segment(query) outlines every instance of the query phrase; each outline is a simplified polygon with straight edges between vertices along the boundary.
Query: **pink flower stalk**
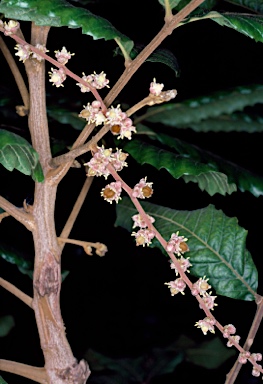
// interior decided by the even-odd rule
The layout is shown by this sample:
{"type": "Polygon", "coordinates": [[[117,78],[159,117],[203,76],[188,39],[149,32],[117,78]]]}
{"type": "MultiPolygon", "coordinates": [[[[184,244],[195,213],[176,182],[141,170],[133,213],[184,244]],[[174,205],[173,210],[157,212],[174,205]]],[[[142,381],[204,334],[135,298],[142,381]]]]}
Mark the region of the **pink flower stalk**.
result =
{"type": "Polygon", "coordinates": [[[153,82],[150,83],[150,89],[149,89],[151,94],[153,94],[155,96],[159,96],[161,93],[164,86],[164,84],[160,83],[156,83],[156,79],[154,77],[153,82]]]}
{"type": "MultiPolygon", "coordinates": [[[[44,45],[42,45],[38,43],[35,47],[44,53],[45,53],[49,52],[44,45]]],[[[41,61],[45,59],[40,55],[34,52],[32,52],[32,58],[37,59],[35,60],[41,61]]]]}
{"type": "Polygon", "coordinates": [[[136,246],[143,245],[143,248],[146,244],[148,247],[151,243],[151,240],[155,237],[155,233],[152,231],[148,229],[141,229],[137,232],[134,232],[130,235],[135,236],[136,240],[136,246]]]}
{"type": "Polygon", "coordinates": [[[142,178],[139,183],[136,184],[133,189],[132,196],[136,198],[142,198],[142,199],[151,197],[153,193],[152,184],[154,183],[150,182],[146,182],[147,177],[143,178],[142,178]]]}
{"type": "Polygon", "coordinates": [[[66,77],[66,75],[63,69],[64,68],[55,69],[51,68],[51,72],[48,72],[50,76],[50,77],[49,81],[54,84],[51,84],[57,86],[55,87],[65,86],[62,83],[65,81],[66,77]]]}
{"type": "Polygon", "coordinates": [[[120,196],[122,191],[121,182],[122,181],[116,181],[118,182],[113,182],[109,184],[104,188],[103,188],[101,192],[101,196],[105,198],[103,199],[111,203],[114,201],[117,203],[121,198],[120,196]]]}
{"type": "Polygon", "coordinates": [[[102,112],[101,106],[101,102],[96,100],[91,103],[92,104],[88,103],[87,106],[84,106],[84,109],[80,112],[79,117],[85,118],[88,123],[88,124],[95,123],[96,125],[97,126],[101,124],[105,123],[106,118],[102,112]]]}
{"type": "MultiPolygon", "coordinates": [[[[184,272],[189,272],[187,273],[191,272],[188,270],[192,265],[189,260],[189,258],[184,258],[182,255],[179,260],[178,258],[178,263],[179,263],[181,267],[184,272]]],[[[174,263],[172,262],[170,265],[171,269],[174,269],[177,276],[179,273],[174,263]]]]}
{"type": "Polygon", "coordinates": [[[215,319],[214,319],[207,317],[202,320],[200,320],[194,325],[201,329],[204,335],[206,335],[208,331],[212,333],[215,333],[214,328],[215,323],[216,323],[215,319]]]}
{"type": "Polygon", "coordinates": [[[23,63],[29,58],[31,53],[32,53],[28,44],[23,45],[19,44],[18,43],[15,47],[15,49],[18,51],[14,54],[19,57],[19,61],[22,61],[23,63]]]}
{"type": "Polygon", "coordinates": [[[60,52],[59,50],[55,51],[55,56],[58,62],[64,65],[67,64],[68,60],[72,58],[70,57],[76,54],[68,52],[66,48],[63,46],[62,50],[60,52]]]}
{"type": "Polygon", "coordinates": [[[4,26],[4,31],[5,29],[4,33],[6,36],[11,35],[15,33],[16,33],[20,26],[20,23],[17,21],[13,20],[9,20],[7,24],[5,21],[4,26]]]}
{"type": "Polygon", "coordinates": [[[178,255],[182,255],[180,254],[189,251],[189,249],[186,243],[186,242],[188,239],[183,236],[179,236],[179,231],[176,231],[178,232],[172,234],[170,240],[168,241],[166,249],[168,253],[169,252],[175,253],[178,255]]]}
{"type": "MultiPolygon", "coordinates": [[[[141,216],[140,214],[135,214],[137,215],[132,216],[132,218],[134,222],[134,224],[132,228],[140,227],[141,228],[147,228],[148,225],[147,225],[145,221],[141,216]]],[[[148,218],[151,223],[154,223],[155,221],[155,219],[149,215],[147,215],[148,218]]]]}
{"type": "Polygon", "coordinates": [[[170,290],[171,294],[171,296],[173,296],[180,292],[180,293],[184,295],[185,294],[184,291],[186,287],[186,284],[182,278],[178,278],[175,280],[164,284],[167,285],[170,290]]]}

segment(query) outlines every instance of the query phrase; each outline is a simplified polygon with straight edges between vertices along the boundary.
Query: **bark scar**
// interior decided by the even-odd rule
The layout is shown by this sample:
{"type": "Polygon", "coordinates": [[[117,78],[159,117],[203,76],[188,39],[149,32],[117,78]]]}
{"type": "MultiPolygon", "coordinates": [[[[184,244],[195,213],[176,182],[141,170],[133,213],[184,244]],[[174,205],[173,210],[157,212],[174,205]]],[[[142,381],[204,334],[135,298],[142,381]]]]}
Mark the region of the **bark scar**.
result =
{"type": "Polygon", "coordinates": [[[59,265],[55,259],[54,255],[50,252],[49,252],[45,258],[44,264],[40,271],[37,275],[34,282],[34,286],[38,293],[42,297],[51,295],[51,293],[57,294],[60,286],[59,275],[59,265]]]}

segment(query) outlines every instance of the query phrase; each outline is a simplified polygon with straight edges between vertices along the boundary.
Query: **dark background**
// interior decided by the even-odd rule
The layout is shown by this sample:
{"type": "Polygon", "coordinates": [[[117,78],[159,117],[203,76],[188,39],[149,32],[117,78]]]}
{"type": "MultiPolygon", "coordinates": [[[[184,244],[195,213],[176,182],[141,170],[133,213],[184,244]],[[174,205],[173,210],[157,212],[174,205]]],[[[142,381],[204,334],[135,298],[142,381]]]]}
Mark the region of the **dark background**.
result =
{"type": "MultiPolygon", "coordinates": [[[[114,358],[133,357],[147,353],[153,347],[164,348],[176,340],[182,334],[192,338],[197,343],[212,339],[213,335],[204,336],[193,324],[204,316],[193,297],[189,294],[171,297],[164,283],[174,278],[167,259],[157,250],[136,247],[129,233],[120,228],[114,228],[115,208],[101,199],[100,190],[105,184],[104,179],[96,178],[70,236],[75,239],[105,242],[109,250],[104,258],[86,256],[81,247],[67,245],[63,253],[62,269],[70,271],[62,286],[61,307],[69,341],[76,357],[81,360],[89,348],[114,358]]],[[[165,84],[165,89],[177,88],[178,92],[178,101],[231,87],[263,82],[263,45],[236,32],[206,20],[181,27],[163,42],[161,47],[170,49],[177,58],[182,74],[177,79],[172,70],[162,64],[145,62],[118,97],[122,104],[132,105],[147,95],[150,81],[156,76],[157,81],[165,84]]],[[[230,216],[237,216],[240,225],[248,230],[247,246],[259,271],[259,293],[262,292],[261,227],[262,197],[256,198],[248,193],[235,192],[230,196],[210,196],[191,183],[187,184],[180,180],[173,180],[165,171],[159,172],[148,166],[139,167],[133,160],[129,158],[129,168],[122,171],[122,178],[132,185],[146,175],[154,184],[154,193],[151,202],[177,209],[197,209],[213,204],[230,216]]],[[[65,45],[68,50],[75,53],[68,67],[78,74],[105,71],[112,87],[123,71],[123,61],[121,55],[113,58],[114,42],[94,41],[77,30],[52,28],[48,40],[49,54],[65,45]]],[[[93,1],[88,7],[92,12],[109,19],[116,28],[139,44],[147,44],[163,25],[164,12],[157,0],[134,0],[130,3],[117,0],[93,1]]],[[[43,361],[32,311],[9,293],[1,288],[0,301],[0,316],[12,314],[16,325],[8,336],[0,339],[0,357],[40,366],[43,361]]],[[[227,158],[262,176],[262,133],[249,134],[197,133],[187,129],[177,131],[178,137],[201,146],[227,158]]],[[[243,342],[246,337],[256,309],[256,304],[222,297],[218,297],[215,315],[222,324],[234,323],[243,342]]],[[[178,366],[173,374],[154,379],[151,383],[189,383],[196,379],[210,380],[214,383],[224,383],[226,375],[235,360],[235,356],[216,370],[205,370],[186,361],[178,366]]],[[[57,234],[61,232],[86,176],[83,169],[71,169],[59,187],[56,206],[56,220],[57,234]]],[[[33,181],[15,171],[10,173],[1,167],[1,194],[20,207],[25,198],[30,205],[33,201],[33,181]]],[[[21,251],[26,259],[33,261],[34,250],[31,234],[11,218],[6,218],[1,225],[0,240],[21,251]]],[[[64,89],[52,87],[47,81],[48,104],[61,103],[78,112],[91,99],[89,94],[81,94],[72,79],[67,79],[64,89]]],[[[16,266],[0,259],[0,275],[17,286],[28,294],[32,296],[32,282],[29,277],[20,273],[16,266]]],[[[14,106],[21,103],[14,81],[5,62],[1,56],[1,84],[8,95],[12,95],[14,106]]],[[[52,120],[50,124],[51,135],[71,142],[79,132],[68,126],[59,126],[52,120]]],[[[26,119],[14,115],[10,118],[2,117],[1,126],[12,125],[15,132],[27,137],[26,119]]],[[[251,365],[246,365],[235,383],[258,383],[260,379],[250,376],[251,365]]],[[[9,384],[27,384],[28,380],[9,374],[2,374],[9,384]]],[[[253,352],[262,352],[262,327],[253,347],[253,352]]],[[[240,10],[235,6],[218,1],[217,10],[240,10]]],[[[22,22],[23,31],[29,36],[28,26],[22,22]]],[[[5,39],[11,48],[13,43],[10,39],[5,39]]]]}

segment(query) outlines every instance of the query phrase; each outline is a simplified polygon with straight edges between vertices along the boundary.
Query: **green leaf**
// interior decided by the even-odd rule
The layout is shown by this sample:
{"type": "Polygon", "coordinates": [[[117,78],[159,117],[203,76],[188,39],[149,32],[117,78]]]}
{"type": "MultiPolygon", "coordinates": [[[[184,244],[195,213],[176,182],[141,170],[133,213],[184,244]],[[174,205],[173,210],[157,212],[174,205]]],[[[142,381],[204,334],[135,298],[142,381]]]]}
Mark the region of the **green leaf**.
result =
{"type": "Polygon", "coordinates": [[[221,91],[206,96],[202,96],[195,99],[187,100],[181,103],[171,103],[156,107],[149,108],[143,118],[147,121],[164,124],[170,126],[180,128],[191,127],[191,124],[195,124],[205,119],[211,118],[215,118],[221,115],[225,114],[229,115],[236,111],[242,111],[245,107],[254,105],[257,103],[263,103],[263,85],[253,85],[249,86],[238,87],[228,91],[221,91]]]}
{"type": "Polygon", "coordinates": [[[259,116],[254,116],[244,113],[237,112],[230,115],[222,115],[215,118],[210,118],[196,123],[192,122],[191,127],[194,131],[199,132],[235,132],[249,132],[247,133],[263,132],[263,118],[259,116]]]}
{"type": "Polygon", "coordinates": [[[240,6],[258,13],[263,13],[263,5],[262,0],[226,0],[227,2],[240,6]]]}
{"type": "Polygon", "coordinates": [[[263,42],[263,17],[258,15],[240,14],[234,14],[228,13],[222,14],[213,11],[206,15],[206,18],[210,17],[209,18],[222,26],[226,26],[235,30],[253,39],[257,42],[263,42]]]}
{"type": "Polygon", "coordinates": [[[0,245],[0,257],[1,257],[9,263],[17,265],[18,268],[24,270],[32,270],[32,266],[31,262],[25,259],[19,251],[15,250],[13,247],[6,245],[2,242],[0,245]]]}
{"type": "MultiPolygon", "coordinates": [[[[152,138],[155,138],[163,144],[170,147],[182,156],[192,159],[192,161],[211,165],[219,172],[223,172],[228,178],[228,183],[233,183],[243,192],[248,191],[256,197],[263,195],[263,178],[254,174],[249,171],[210,152],[203,150],[196,146],[165,134],[153,134],[153,131],[147,131],[147,127],[144,127],[144,133],[148,135],[152,138]]],[[[183,177],[186,182],[191,181],[193,176],[185,175],[183,177]]],[[[143,128],[139,127],[138,131],[143,132],[143,128]]],[[[224,177],[218,180],[223,183],[224,177]]],[[[200,184],[202,181],[202,175],[200,175],[200,184]]],[[[209,175],[204,174],[205,178],[209,175]]],[[[234,190],[234,185],[232,185],[232,189],[234,190]]],[[[218,176],[216,173],[215,177],[218,176]]]]}
{"type": "Polygon", "coordinates": [[[7,383],[0,375],[0,384],[7,384],[7,383]]]}
{"type": "Polygon", "coordinates": [[[62,124],[67,124],[71,125],[74,129],[78,130],[82,130],[85,126],[85,122],[78,115],[78,113],[69,111],[69,110],[63,108],[53,107],[49,107],[47,110],[48,116],[52,118],[62,124]]]}
{"type": "Polygon", "coordinates": [[[149,352],[134,358],[111,358],[104,355],[91,349],[89,349],[85,357],[89,361],[92,371],[113,371],[116,375],[117,382],[121,382],[124,378],[128,382],[149,382],[152,378],[170,373],[172,373],[178,364],[179,365],[182,361],[184,356],[181,351],[171,351],[169,347],[167,348],[152,348],[149,352]]]}
{"type": "Polygon", "coordinates": [[[34,180],[38,182],[43,182],[44,178],[41,166],[39,162],[39,155],[27,141],[23,138],[15,134],[5,130],[0,129],[0,162],[7,170],[12,171],[16,169],[26,175],[31,175],[34,180]]]}
{"type": "Polygon", "coordinates": [[[203,367],[207,369],[216,369],[222,365],[227,359],[236,354],[236,352],[226,347],[218,337],[214,337],[214,338],[208,341],[203,342],[202,344],[197,347],[193,348],[188,348],[186,351],[186,356],[188,361],[196,365],[203,367]]]}
{"type": "Polygon", "coordinates": [[[83,8],[74,6],[64,0],[47,0],[43,1],[35,0],[2,0],[0,4],[0,11],[8,18],[19,20],[34,21],[36,25],[44,26],[45,25],[57,27],[65,26],[71,28],[82,28],[82,33],[90,36],[95,40],[104,38],[106,40],[119,39],[129,54],[133,46],[133,42],[114,28],[110,22],[103,18],[95,15],[83,8]]]}
{"type": "Polygon", "coordinates": [[[237,189],[235,183],[229,183],[226,175],[220,172],[211,164],[206,164],[191,158],[188,156],[175,154],[167,150],[165,150],[153,145],[144,143],[134,139],[123,148],[133,156],[135,160],[141,164],[150,164],[159,170],[164,168],[176,179],[183,177],[186,182],[192,181],[198,183],[199,189],[207,191],[212,197],[215,193],[219,193],[225,195],[226,193],[230,194],[237,189]]]}
{"type": "MultiPolygon", "coordinates": [[[[146,60],[145,62],[158,62],[164,64],[174,71],[177,78],[180,74],[180,70],[178,62],[175,56],[169,49],[161,48],[157,48],[146,60]]],[[[145,46],[146,45],[136,44],[134,48],[132,50],[129,56],[133,59],[142,51],[145,46]]],[[[117,47],[114,52],[115,54],[116,55],[121,53],[121,50],[117,47]]]]}
{"type": "MultiPolygon", "coordinates": [[[[200,277],[205,276],[209,278],[209,282],[216,291],[217,294],[237,299],[246,300],[254,300],[258,283],[258,277],[257,270],[250,254],[246,247],[246,241],[247,231],[239,226],[236,218],[228,218],[221,210],[217,210],[212,204],[205,208],[192,211],[180,211],[157,205],[146,202],[141,203],[146,213],[155,218],[154,226],[168,242],[172,233],[179,231],[180,234],[188,238],[189,254],[192,266],[190,269],[190,273],[195,276],[200,277]]],[[[133,223],[131,217],[137,213],[136,209],[128,198],[125,198],[116,206],[117,214],[116,226],[121,226],[130,231],[133,223]]],[[[160,248],[164,252],[157,239],[152,245],[160,248]]]]}
{"type": "MultiPolygon", "coordinates": [[[[0,317],[0,337],[3,337],[8,335],[11,330],[15,325],[15,322],[13,316],[7,315],[8,316],[4,316],[0,317]]],[[[1,384],[1,380],[0,382],[1,384]]]]}

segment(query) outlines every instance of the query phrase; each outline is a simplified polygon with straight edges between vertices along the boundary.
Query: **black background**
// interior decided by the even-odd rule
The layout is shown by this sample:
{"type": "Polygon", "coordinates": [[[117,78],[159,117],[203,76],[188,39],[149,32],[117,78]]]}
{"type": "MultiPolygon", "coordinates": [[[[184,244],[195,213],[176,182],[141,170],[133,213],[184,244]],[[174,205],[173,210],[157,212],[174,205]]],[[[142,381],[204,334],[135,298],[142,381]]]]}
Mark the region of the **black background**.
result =
{"type": "MultiPolygon", "coordinates": [[[[215,337],[211,335],[204,336],[193,324],[204,316],[191,294],[171,297],[164,283],[174,278],[167,259],[157,250],[136,247],[129,233],[120,228],[114,228],[115,208],[102,200],[99,192],[105,184],[104,179],[97,178],[94,183],[73,229],[70,237],[83,240],[105,242],[110,250],[104,258],[86,256],[81,247],[67,245],[63,253],[62,269],[71,271],[62,286],[61,307],[69,341],[76,357],[81,360],[89,347],[112,357],[134,357],[147,352],[153,347],[164,348],[183,334],[189,336],[199,343],[215,337]]],[[[177,88],[179,101],[219,90],[236,86],[263,82],[263,45],[236,32],[206,20],[184,26],[177,30],[162,43],[161,47],[170,49],[177,58],[182,74],[177,79],[172,70],[162,64],[145,62],[118,97],[119,103],[131,105],[147,95],[150,81],[154,78],[165,84],[165,89],[177,88]]],[[[205,192],[201,192],[196,185],[173,179],[164,171],[158,172],[147,166],[140,167],[129,158],[129,168],[122,171],[122,178],[132,185],[145,176],[154,183],[154,193],[151,202],[177,209],[197,209],[213,204],[230,216],[237,216],[240,225],[248,230],[247,246],[259,271],[259,293],[262,293],[261,228],[262,197],[257,198],[247,193],[236,192],[229,196],[210,196],[205,192]]],[[[76,30],[52,28],[48,40],[49,54],[65,45],[68,50],[75,53],[68,67],[78,74],[105,71],[112,87],[123,71],[123,61],[121,55],[113,58],[114,42],[96,41],[76,30]]],[[[164,12],[157,0],[135,0],[131,2],[101,0],[88,5],[91,11],[110,20],[115,27],[137,43],[146,44],[154,37],[163,24],[164,12]]],[[[0,357],[40,366],[44,364],[32,311],[9,293],[1,288],[0,301],[0,315],[14,315],[16,326],[8,336],[0,339],[0,357]]],[[[178,137],[201,146],[227,158],[262,176],[262,134],[228,134],[218,133],[200,134],[187,129],[177,131],[178,137]]],[[[244,342],[257,306],[253,303],[218,297],[215,315],[222,324],[233,323],[244,342]]],[[[84,169],[71,169],[59,187],[56,205],[56,228],[59,235],[65,223],[86,176],[84,169]]],[[[196,379],[210,380],[214,383],[224,383],[226,375],[234,362],[234,358],[226,362],[217,370],[207,370],[186,362],[178,366],[173,374],[155,379],[152,383],[189,383],[196,379]]],[[[28,177],[1,169],[1,194],[20,207],[24,199],[33,203],[33,182],[28,177]]],[[[33,260],[34,251],[31,234],[11,218],[2,221],[0,236],[3,241],[21,250],[28,260],[33,260]]],[[[64,89],[52,87],[47,81],[48,102],[52,104],[64,99],[71,109],[77,108],[77,113],[90,99],[90,95],[81,94],[72,79],[67,79],[64,89]]],[[[0,275],[17,286],[28,294],[32,296],[32,280],[18,271],[17,267],[0,259],[0,275]]],[[[14,106],[21,103],[17,89],[7,66],[1,57],[1,82],[13,96],[14,106]]],[[[69,126],[58,126],[51,121],[51,134],[72,141],[78,133],[69,126]]],[[[260,380],[250,375],[251,366],[246,365],[235,383],[256,383],[260,380]]],[[[22,130],[17,132],[26,136],[26,118],[14,117],[11,125],[22,130]]],[[[27,384],[28,380],[8,374],[2,374],[9,384],[27,384]]],[[[252,351],[262,352],[262,329],[260,329],[252,351]]],[[[240,10],[224,2],[218,2],[217,9],[240,10]]],[[[29,33],[26,23],[21,24],[27,38],[29,33]]],[[[2,118],[1,126],[10,124],[10,120],[2,118]]],[[[11,48],[13,43],[10,39],[5,39],[11,48]]],[[[258,105],[259,114],[262,108],[258,105]]]]}

